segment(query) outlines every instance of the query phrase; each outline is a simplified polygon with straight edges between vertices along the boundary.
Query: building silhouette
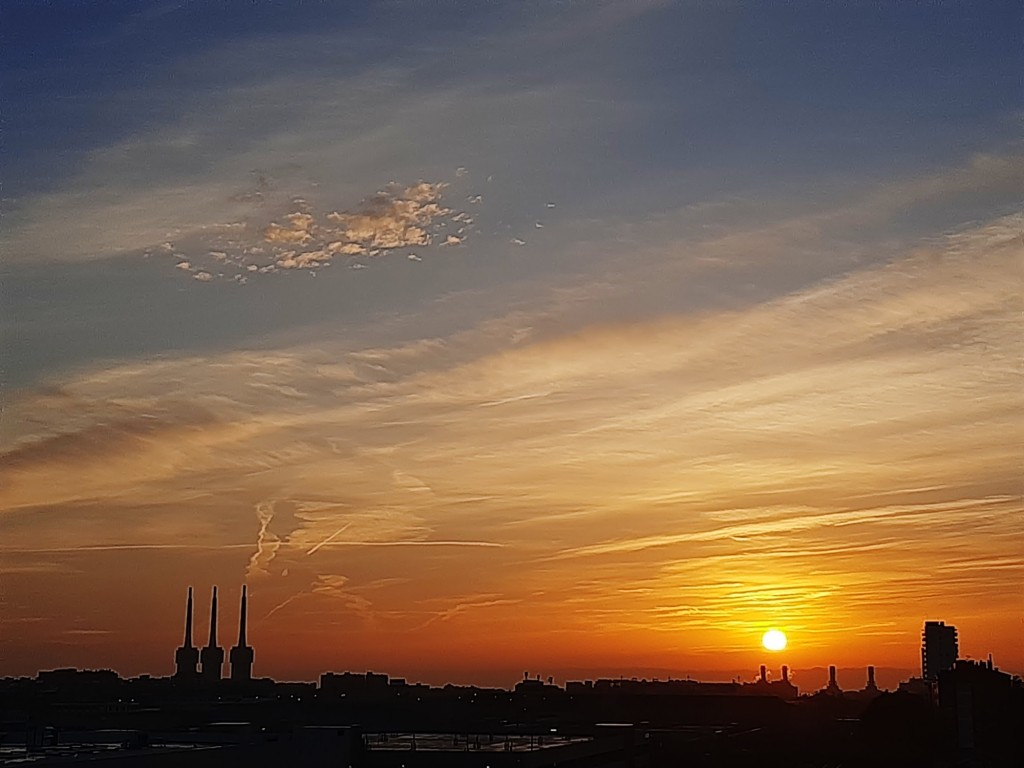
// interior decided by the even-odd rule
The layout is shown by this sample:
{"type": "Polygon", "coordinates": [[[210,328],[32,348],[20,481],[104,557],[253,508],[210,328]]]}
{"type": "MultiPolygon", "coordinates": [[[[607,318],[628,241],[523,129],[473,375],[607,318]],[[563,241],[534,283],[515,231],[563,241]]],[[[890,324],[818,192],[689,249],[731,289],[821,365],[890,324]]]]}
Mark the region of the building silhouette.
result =
{"type": "Polygon", "coordinates": [[[875,678],[875,668],[872,664],[867,667],[867,679],[863,691],[869,693],[877,693],[878,689],[875,678]]]}
{"type": "Polygon", "coordinates": [[[208,644],[200,651],[201,678],[207,682],[216,682],[221,679],[224,659],[224,650],[217,645],[217,587],[213,586],[209,635],[208,644]]]}
{"type": "Polygon", "coordinates": [[[230,650],[230,676],[232,681],[239,682],[249,682],[252,678],[252,667],[254,655],[253,649],[247,644],[246,633],[247,607],[247,588],[244,584],[242,590],[239,624],[239,632],[237,645],[230,650]]]}
{"type": "MultiPolygon", "coordinates": [[[[32,765],[187,765],[306,766],[348,765],[353,768],[434,768],[441,765],[469,768],[565,768],[637,768],[660,765],[725,768],[752,765],[868,765],[879,768],[1024,765],[1024,680],[996,669],[990,656],[987,662],[955,661],[931,683],[915,677],[913,687],[894,693],[879,691],[871,665],[863,689],[841,691],[834,664],[828,668],[828,686],[810,696],[799,696],[786,665],[776,680],[762,664],[756,681],[706,682],[690,679],[617,678],[565,682],[526,675],[512,690],[448,684],[440,688],[372,672],[323,673],[318,684],[252,678],[253,648],[247,644],[247,587],[242,586],[238,644],[230,649],[230,680],[221,680],[226,649],[219,647],[217,587],[213,587],[208,644],[200,650],[193,646],[193,593],[189,587],[184,642],[175,652],[174,676],[122,679],[112,670],[57,669],[39,672],[35,679],[0,677],[0,764],[29,761],[32,765]]],[[[923,658],[928,671],[956,652],[956,629],[937,621],[925,624],[923,658]]]]}
{"type": "Polygon", "coordinates": [[[1020,716],[1024,693],[1019,684],[1015,686],[1011,675],[996,669],[990,654],[987,662],[966,660],[957,660],[951,667],[940,672],[938,678],[938,701],[944,724],[956,747],[958,764],[968,766],[999,766],[1012,764],[1001,759],[1015,753],[1018,758],[1024,755],[1024,740],[1020,734],[1020,716]]]}
{"type": "Polygon", "coordinates": [[[837,670],[835,665],[830,665],[828,669],[829,673],[829,679],[824,692],[830,695],[837,696],[842,695],[842,691],[837,682],[837,670]]]}
{"type": "Polygon", "coordinates": [[[183,645],[175,651],[175,678],[185,680],[196,678],[199,652],[193,645],[192,640],[193,612],[193,598],[192,587],[188,587],[185,630],[183,645]]]}
{"type": "Polygon", "coordinates": [[[931,682],[937,681],[940,672],[951,669],[958,658],[958,644],[956,628],[941,621],[926,621],[922,634],[922,647],[921,651],[922,665],[922,676],[924,680],[931,682]]]}

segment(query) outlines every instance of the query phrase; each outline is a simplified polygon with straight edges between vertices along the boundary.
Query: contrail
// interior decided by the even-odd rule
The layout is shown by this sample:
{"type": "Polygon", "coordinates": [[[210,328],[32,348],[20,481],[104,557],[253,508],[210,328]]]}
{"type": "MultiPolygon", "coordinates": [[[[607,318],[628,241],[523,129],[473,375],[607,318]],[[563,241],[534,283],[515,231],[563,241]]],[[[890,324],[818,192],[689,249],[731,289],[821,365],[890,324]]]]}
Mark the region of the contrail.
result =
{"type": "Polygon", "coordinates": [[[251,577],[256,573],[268,573],[267,567],[273,559],[280,542],[276,536],[267,529],[274,515],[274,504],[276,500],[261,501],[256,506],[256,510],[260,523],[260,529],[257,537],[256,550],[252,556],[246,574],[251,577]]]}
{"type": "MultiPolygon", "coordinates": [[[[355,541],[335,542],[333,546],[387,547],[394,546],[449,546],[482,547],[505,548],[505,544],[497,542],[462,540],[399,540],[395,541],[355,541]]],[[[328,542],[323,542],[319,547],[328,542]]]]}
{"type": "Polygon", "coordinates": [[[300,592],[287,598],[287,599],[273,608],[259,620],[261,622],[266,620],[278,611],[286,606],[304,593],[300,592]]]}
{"type": "Polygon", "coordinates": [[[252,543],[200,544],[190,544],[169,543],[165,544],[87,544],[76,546],[32,548],[17,548],[5,549],[7,553],[22,554],[57,554],[83,552],[102,551],[161,550],[211,550],[234,549],[251,549],[252,543]]]}
{"type": "Polygon", "coordinates": [[[307,556],[311,555],[351,526],[352,521],[349,521],[326,539],[310,548],[306,553],[307,556]]]}

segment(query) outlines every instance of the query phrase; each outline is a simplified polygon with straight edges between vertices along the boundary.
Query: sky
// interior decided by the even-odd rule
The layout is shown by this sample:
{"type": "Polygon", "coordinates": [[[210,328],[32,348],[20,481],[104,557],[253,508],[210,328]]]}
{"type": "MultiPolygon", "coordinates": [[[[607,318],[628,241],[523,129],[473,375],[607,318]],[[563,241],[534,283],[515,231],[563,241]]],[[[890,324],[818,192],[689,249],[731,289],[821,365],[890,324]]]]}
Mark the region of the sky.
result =
{"type": "Polygon", "coordinates": [[[196,643],[206,642],[210,587],[221,588],[220,644],[233,645],[241,584],[248,584],[255,675],[292,679],[370,669],[433,683],[513,684],[525,669],[561,680],[621,674],[751,679],[760,663],[803,669],[875,665],[905,676],[919,669],[922,623],[940,619],[959,627],[961,653],[1024,673],[1024,320],[1023,12],[1017,3],[406,2],[340,3],[14,2],[3,3],[0,319],[0,676],[70,665],[166,676],[182,636],[186,588],[196,588],[196,643]],[[787,650],[769,654],[759,640],[770,627],[789,635],[787,650]]]}

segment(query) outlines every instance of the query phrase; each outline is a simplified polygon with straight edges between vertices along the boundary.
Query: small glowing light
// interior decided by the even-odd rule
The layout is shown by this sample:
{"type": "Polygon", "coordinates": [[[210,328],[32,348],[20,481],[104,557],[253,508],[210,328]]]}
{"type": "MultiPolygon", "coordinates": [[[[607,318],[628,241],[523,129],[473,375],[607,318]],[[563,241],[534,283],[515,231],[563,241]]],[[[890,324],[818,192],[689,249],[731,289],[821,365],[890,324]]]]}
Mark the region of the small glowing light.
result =
{"type": "Polygon", "coordinates": [[[772,651],[780,651],[785,649],[787,645],[787,640],[786,636],[782,631],[775,629],[771,629],[764,633],[762,639],[762,643],[765,649],[772,651]]]}

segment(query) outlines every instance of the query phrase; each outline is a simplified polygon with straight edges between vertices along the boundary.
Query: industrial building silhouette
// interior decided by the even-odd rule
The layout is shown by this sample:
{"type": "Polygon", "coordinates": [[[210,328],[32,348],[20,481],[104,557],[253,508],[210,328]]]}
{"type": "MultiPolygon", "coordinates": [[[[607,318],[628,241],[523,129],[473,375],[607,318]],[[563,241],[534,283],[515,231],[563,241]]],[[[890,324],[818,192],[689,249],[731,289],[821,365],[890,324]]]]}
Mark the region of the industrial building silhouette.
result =
{"type": "MultiPolygon", "coordinates": [[[[217,645],[217,587],[213,586],[208,644],[201,651],[193,645],[193,589],[189,586],[187,596],[184,641],[175,652],[175,680],[187,682],[201,681],[207,684],[221,682],[225,650],[217,645]]],[[[229,653],[230,679],[234,682],[242,683],[251,681],[254,649],[248,645],[246,629],[247,619],[247,587],[243,584],[240,609],[238,640],[229,653]]]]}
{"type": "Polygon", "coordinates": [[[35,679],[0,678],[0,766],[8,758],[41,766],[87,763],[91,766],[244,765],[255,768],[285,764],[363,768],[556,768],[639,768],[663,765],[723,768],[753,765],[820,766],[846,764],[899,768],[1021,765],[1024,754],[1024,682],[986,662],[956,659],[956,627],[929,621],[922,632],[922,673],[935,673],[938,679],[910,678],[894,692],[880,690],[870,665],[862,688],[842,690],[833,664],[824,687],[800,694],[786,664],[776,680],[764,664],[752,681],[708,682],[691,679],[605,678],[564,682],[526,673],[511,690],[449,683],[440,688],[372,672],[323,673],[318,682],[285,682],[251,677],[254,652],[247,639],[248,593],[242,586],[237,644],[229,652],[230,669],[224,674],[225,649],[218,645],[218,591],[212,588],[208,644],[200,649],[193,642],[195,595],[188,589],[183,643],[174,652],[174,675],[123,679],[112,670],[61,669],[39,672],[35,679]]]}

